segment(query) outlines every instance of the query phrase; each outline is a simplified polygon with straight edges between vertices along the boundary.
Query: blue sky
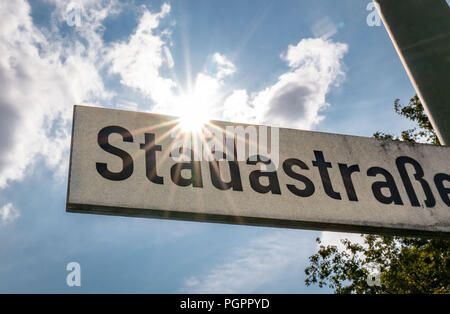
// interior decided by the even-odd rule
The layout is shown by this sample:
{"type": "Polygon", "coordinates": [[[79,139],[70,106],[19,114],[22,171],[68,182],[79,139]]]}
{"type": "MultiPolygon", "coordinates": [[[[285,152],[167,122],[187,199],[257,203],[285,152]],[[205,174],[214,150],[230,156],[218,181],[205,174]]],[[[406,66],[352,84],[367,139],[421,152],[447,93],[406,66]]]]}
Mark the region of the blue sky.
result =
{"type": "Polygon", "coordinates": [[[92,1],[17,0],[0,2],[0,127],[3,137],[0,141],[0,292],[140,292],[163,293],[202,292],[259,293],[302,293],[331,292],[317,287],[305,287],[303,270],[317,248],[315,238],[323,235],[328,243],[335,243],[344,234],[177,221],[71,214],[65,212],[66,193],[72,107],[74,103],[112,108],[175,114],[189,110],[215,119],[282,126],[336,133],[369,136],[378,130],[396,133],[412,125],[393,113],[393,101],[398,97],[405,103],[415,92],[383,26],[368,27],[367,21],[369,0],[267,1],[202,0],[188,1],[92,1]],[[66,265],[72,261],[79,262],[82,273],[82,287],[68,287],[66,265]],[[299,101],[276,107],[276,100],[289,89],[289,97],[299,101]],[[70,23],[73,12],[80,12],[80,23],[70,23]],[[202,106],[193,108],[191,101],[203,96],[202,106]]]}

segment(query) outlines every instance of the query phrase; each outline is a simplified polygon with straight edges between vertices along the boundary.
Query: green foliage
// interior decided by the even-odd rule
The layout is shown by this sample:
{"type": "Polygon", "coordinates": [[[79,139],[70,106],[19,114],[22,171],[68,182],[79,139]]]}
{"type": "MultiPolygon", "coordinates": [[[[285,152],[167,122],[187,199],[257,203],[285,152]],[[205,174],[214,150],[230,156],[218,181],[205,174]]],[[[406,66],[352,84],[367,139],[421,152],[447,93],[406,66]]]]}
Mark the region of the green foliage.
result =
{"type": "MultiPolygon", "coordinates": [[[[450,241],[442,239],[430,239],[395,237],[372,235],[362,235],[363,239],[362,243],[353,243],[346,239],[341,240],[345,248],[342,252],[335,246],[329,245],[324,247],[318,237],[319,251],[310,258],[310,264],[305,270],[306,278],[304,283],[308,286],[316,283],[321,288],[327,286],[339,293],[450,293],[450,241]],[[369,285],[368,277],[373,271],[374,265],[380,272],[380,285],[369,285]]],[[[388,133],[376,132],[373,137],[383,140],[400,140],[414,143],[420,140],[424,140],[431,144],[439,145],[439,141],[426,115],[418,97],[414,95],[407,106],[400,106],[398,98],[394,104],[395,112],[417,123],[417,128],[407,130],[402,132],[400,137],[388,133]]]]}
{"type": "Polygon", "coordinates": [[[417,123],[417,127],[415,128],[402,131],[400,138],[390,133],[378,132],[374,133],[374,137],[381,140],[399,140],[412,143],[423,142],[436,145],[441,145],[434,130],[428,118],[425,113],[424,108],[416,94],[414,97],[409,100],[409,104],[406,106],[401,105],[399,99],[394,100],[394,111],[398,114],[407,118],[412,121],[417,123]]]}
{"type": "Polygon", "coordinates": [[[341,240],[345,249],[340,251],[334,246],[330,245],[326,246],[322,245],[318,237],[317,241],[320,246],[318,252],[310,257],[310,264],[305,270],[306,277],[305,281],[306,285],[317,284],[321,287],[328,286],[338,293],[362,293],[366,294],[383,293],[450,293],[450,258],[449,241],[440,239],[420,239],[371,235],[365,235],[363,244],[353,243],[346,239],[341,240]],[[373,271],[374,265],[380,273],[380,285],[369,285],[367,278],[373,271]]]}

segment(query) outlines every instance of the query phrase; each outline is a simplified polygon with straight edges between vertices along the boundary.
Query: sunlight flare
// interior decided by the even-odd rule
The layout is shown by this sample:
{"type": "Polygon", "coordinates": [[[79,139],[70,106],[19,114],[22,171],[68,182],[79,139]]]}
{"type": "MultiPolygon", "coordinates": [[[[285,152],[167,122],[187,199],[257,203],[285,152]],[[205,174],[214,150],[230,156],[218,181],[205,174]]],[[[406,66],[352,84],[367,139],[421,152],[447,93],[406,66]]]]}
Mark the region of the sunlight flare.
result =
{"type": "Polygon", "coordinates": [[[193,90],[182,95],[178,98],[179,108],[177,114],[179,117],[179,127],[184,132],[199,132],[205,125],[209,123],[213,101],[217,96],[217,86],[209,80],[204,78],[197,78],[195,86],[193,90]]]}

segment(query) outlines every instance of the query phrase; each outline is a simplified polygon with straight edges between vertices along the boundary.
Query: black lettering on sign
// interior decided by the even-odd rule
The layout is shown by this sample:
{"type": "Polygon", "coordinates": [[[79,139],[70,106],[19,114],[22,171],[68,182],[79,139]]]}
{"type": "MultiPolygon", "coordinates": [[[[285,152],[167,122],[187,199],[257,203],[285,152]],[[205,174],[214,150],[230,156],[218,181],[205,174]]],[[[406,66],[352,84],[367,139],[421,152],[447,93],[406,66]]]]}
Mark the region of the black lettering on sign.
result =
{"type": "Polygon", "coordinates": [[[350,201],[358,201],[358,200],[354,186],[351,177],[352,173],[356,172],[360,172],[359,166],[357,165],[353,165],[349,167],[347,164],[342,164],[340,163],[338,164],[342,178],[346,191],[348,197],[350,201]]]}
{"type": "Polygon", "coordinates": [[[316,160],[312,162],[313,166],[318,167],[323,186],[326,193],[330,198],[341,200],[341,198],[340,193],[334,191],[332,185],[328,170],[328,168],[332,168],[332,166],[330,162],[326,162],[322,151],[314,151],[314,153],[316,160]]]}
{"type": "Polygon", "coordinates": [[[450,175],[442,173],[440,173],[435,175],[434,180],[435,184],[442,199],[446,205],[450,207],[450,200],[449,196],[450,192],[450,187],[445,188],[443,181],[446,181],[450,183],[450,175]]]}
{"type": "Polygon", "coordinates": [[[124,142],[133,142],[133,138],[130,132],[124,128],[117,126],[109,126],[102,129],[98,134],[98,143],[100,147],[104,150],[109,153],[117,156],[121,158],[123,163],[122,171],[118,172],[111,172],[108,168],[106,163],[96,162],[96,168],[99,174],[103,177],[110,180],[117,181],[125,180],[131,176],[133,172],[133,159],[128,153],[123,150],[111,145],[108,140],[110,134],[120,134],[124,142]]]}
{"type": "Polygon", "coordinates": [[[412,206],[420,207],[420,204],[409,177],[405,167],[405,164],[409,163],[414,167],[415,171],[414,177],[421,185],[426,197],[425,204],[428,207],[433,207],[435,204],[435,199],[432,193],[429,185],[427,181],[423,178],[424,172],[420,164],[415,160],[409,157],[401,156],[396,159],[396,164],[404,185],[412,206]]]}
{"type": "MultiPolygon", "coordinates": [[[[110,171],[106,162],[96,162],[96,170],[103,178],[114,181],[120,181],[128,179],[134,172],[134,162],[132,156],[127,152],[110,144],[109,140],[110,134],[119,134],[124,142],[133,143],[134,139],[130,131],[122,127],[114,125],[105,127],[99,131],[97,139],[99,147],[108,153],[118,157],[122,160],[122,169],[117,172],[110,171]]],[[[421,205],[411,180],[419,182],[424,194],[424,204],[428,207],[434,207],[437,203],[429,184],[425,179],[424,171],[419,162],[409,156],[399,156],[395,161],[398,171],[411,205],[417,207],[421,205]],[[415,173],[408,174],[408,165],[415,173]]],[[[213,186],[219,190],[243,191],[240,165],[237,161],[236,150],[236,143],[234,143],[234,160],[227,160],[227,155],[223,152],[210,152],[215,156],[222,156],[220,161],[216,159],[208,161],[211,181],[213,186]],[[230,180],[223,180],[219,164],[221,160],[229,165],[230,180]]],[[[171,181],[175,184],[183,187],[190,186],[201,189],[203,185],[201,162],[194,160],[194,150],[180,147],[179,152],[186,155],[190,160],[175,163],[170,170],[171,181]]],[[[383,176],[384,180],[373,182],[371,188],[374,196],[380,203],[400,205],[404,204],[397,185],[391,173],[383,168],[375,166],[367,169],[367,177],[383,176]]],[[[306,163],[296,158],[286,158],[282,164],[284,173],[296,183],[286,184],[287,189],[293,194],[300,197],[310,197],[315,193],[316,185],[306,176],[301,174],[302,170],[310,170],[306,163]]],[[[150,182],[160,185],[164,185],[164,177],[158,175],[157,171],[158,165],[157,152],[162,152],[163,146],[156,144],[156,135],[152,133],[144,133],[145,141],[139,145],[145,153],[145,166],[146,176],[150,182]]],[[[277,171],[268,171],[256,170],[249,173],[249,182],[252,189],[257,192],[264,194],[268,193],[281,195],[281,191],[277,171]]],[[[315,160],[312,160],[312,165],[318,169],[323,188],[327,196],[333,199],[342,200],[341,194],[334,189],[331,180],[329,170],[332,166],[331,162],[326,161],[322,151],[314,150],[315,160]]],[[[349,201],[358,201],[355,185],[352,179],[353,174],[361,171],[358,164],[350,165],[343,163],[337,163],[344,187],[349,201]]],[[[434,183],[443,202],[450,207],[450,175],[445,173],[437,173],[434,177],[434,183]]],[[[260,163],[273,166],[270,159],[261,155],[256,155],[246,161],[247,165],[256,165],[260,163]]]]}
{"type": "Polygon", "coordinates": [[[163,184],[164,182],[163,177],[158,176],[156,170],[156,151],[160,152],[163,146],[155,144],[155,134],[151,133],[145,133],[145,143],[140,145],[141,149],[145,150],[146,170],[146,175],[149,180],[154,183],[159,184],[163,184]]]}
{"type": "MultiPolygon", "coordinates": [[[[276,171],[264,171],[256,170],[251,172],[249,176],[250,185],[256,192],[261,193],[266,193],[270,192],[273,194],[281,194],[280,187],[276,171]],[[268,177],[269,185],[262,185],[260,181],[260,177],[268,177]]],[[[256,160],[252,160],[252,158],[247,159],[247,164],[251,165],[255,165],[259,163],[270,164],[271,162],[270,160],[264,161],[268,158],[263,157],[259,155],[256,155],[256,160]]]]}
{"type": "Polygon", "coordinates": [[[379,181],[372,184],[372,190],[375,197],[378,201],[384,204],[389,204],[393,203],[397,205],[403,205],[399,192],[394,179],[391,173],[389,173],[386,169],[379,167],[372,167],[368,169],[367,174],[369,176],[374,177],[378,175],[383,175],[387,181],[379,181]],[[390,196],[385,196],[382,192],[383,187],[388,189],[390,193],[390,196]]]}
{"type": "Polygon", "coordinates": [[[179,186],[185,187],[191,185],[197,188],[203,188],[202,174],[200,161],[194,161],[194,152],[190,149],[184,148],[180,148],[180,153],[183,153],[183,151],[190,151],[190,161],[186,162],[175,163],[171,168],[171,178],[174,183],[179,186]],[[190,170],[190,177],[185,179],[182,175],[183,170],[190,170]]]}
{"type": "MultiPolygon", "coordinates": [[[[235,191],[243,191],[241,179],[240,171],[238,163],[234,160],[228,160],[228,162],[230,173],[230,181],[228,182],[223,181],[220,172],[219,164],[217,160],[209,161],[210,175],[212,184],[219,190],[227,190],[231,188],[235,191]]],[[[224,160],[228,156],[224,153],[222,153],[224,160]]],[[[217,154],[213,150],[212,155],[216,156],[217,154]]]]}
{"type": "Polygon", "coordinates": [[[289,190],[294,194],[298,196],[305,197],[309,197],[314,193],[315,189],[313,182],[307,177],[296,172],[292,168],[297,165],[300,169],[309,170],[308,166],[302,161],[294,158],[290,158],[283,162],[283,169],[286,174],[290,177],[297,180],[302,182],[306,188],[300,189],[294,185],[288,184],[286,185],[289,190]]]}

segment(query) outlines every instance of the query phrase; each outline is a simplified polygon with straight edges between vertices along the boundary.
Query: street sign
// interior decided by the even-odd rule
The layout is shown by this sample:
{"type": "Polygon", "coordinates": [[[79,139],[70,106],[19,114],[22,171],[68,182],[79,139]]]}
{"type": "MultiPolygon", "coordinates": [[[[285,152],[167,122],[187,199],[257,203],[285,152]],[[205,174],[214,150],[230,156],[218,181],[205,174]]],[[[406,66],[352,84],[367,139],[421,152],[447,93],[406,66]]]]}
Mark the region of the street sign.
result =
{"type": "Polygon", "coordinates": [[[450,233],[450,147],[403,143],[396,141],[382,141],[371,138],[213,121],[196,130],[183,130],[177,118],[153,114],[80,106],[75,105],[66,211],[71,212],[157,218],[336,231],[449,237],[450,233]]]}

